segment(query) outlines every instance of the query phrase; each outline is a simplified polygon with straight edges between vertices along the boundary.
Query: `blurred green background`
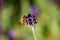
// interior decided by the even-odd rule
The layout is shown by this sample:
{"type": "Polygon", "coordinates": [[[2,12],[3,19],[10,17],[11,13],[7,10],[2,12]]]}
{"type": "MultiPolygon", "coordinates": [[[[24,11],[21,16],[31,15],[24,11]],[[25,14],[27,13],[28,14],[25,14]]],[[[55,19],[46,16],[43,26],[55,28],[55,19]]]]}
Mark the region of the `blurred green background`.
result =
{"type": "Polygon", "coordinates": [[[29,14],[29,10],[31,2],[37,5],[40,11],[39,12],[39,16],[37,20],[38,20],[38,22],[35,28],[35,31],[37,36],[37,40],[60,40],[60,9],[58,4],[57,3],[55,4],[50,1],[52,0],[3,0],[3,5],[2,3],[3,6],[1,7],[3,7],[1,11],[0,9],[0,21],[2,21],[2,25],[3,33],[2,37],[0,39],[3,40],[9,40],[8,35],[9,30],[13,29],[14,31],[15,29],[16,35],[16,40],[34,40],[34,38],[31,28],[30,28],[26,25],[22,25],[19,21],[19,20],[21,16],[29,14]]]}

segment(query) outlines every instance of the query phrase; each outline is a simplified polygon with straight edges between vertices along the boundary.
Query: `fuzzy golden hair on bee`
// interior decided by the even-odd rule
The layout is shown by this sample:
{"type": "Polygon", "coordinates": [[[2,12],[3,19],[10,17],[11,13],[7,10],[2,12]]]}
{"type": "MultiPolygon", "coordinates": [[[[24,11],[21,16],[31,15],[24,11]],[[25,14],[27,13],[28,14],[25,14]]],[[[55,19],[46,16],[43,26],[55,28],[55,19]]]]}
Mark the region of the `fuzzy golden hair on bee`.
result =
{"type": "Polygon", "coordinates": [[[19,20],[21,24],[25,24],[26,23],[26,19],[25,16],[22,16],[19,20]]]}

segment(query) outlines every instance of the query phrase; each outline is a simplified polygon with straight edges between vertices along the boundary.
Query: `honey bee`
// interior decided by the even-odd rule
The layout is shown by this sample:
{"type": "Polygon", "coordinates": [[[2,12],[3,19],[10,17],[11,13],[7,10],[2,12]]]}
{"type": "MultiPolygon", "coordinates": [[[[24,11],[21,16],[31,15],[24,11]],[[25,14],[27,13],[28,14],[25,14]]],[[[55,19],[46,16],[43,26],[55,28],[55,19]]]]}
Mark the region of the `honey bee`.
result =
{"type": "Polygon", "coordinates": [[[20,19],[21,24],[25,24],[26,20],[26,16],[22,16],[20,19]]]}

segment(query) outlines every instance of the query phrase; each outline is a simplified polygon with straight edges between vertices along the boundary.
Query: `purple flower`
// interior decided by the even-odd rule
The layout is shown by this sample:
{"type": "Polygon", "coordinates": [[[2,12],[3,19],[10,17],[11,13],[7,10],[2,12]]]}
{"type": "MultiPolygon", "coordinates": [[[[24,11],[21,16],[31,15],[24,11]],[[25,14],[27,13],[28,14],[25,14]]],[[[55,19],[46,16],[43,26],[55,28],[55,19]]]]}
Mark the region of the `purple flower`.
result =
{"type": "Polygon", "coordinates": [[[39,10],[37,6],[35,5],[31,5],[30,10],[30,15],[29,13],[26,17],[26,20],[27,24],[32,26],[37,23],[36,20],[39,14],[39,10]]]}
{"type": "Polygon", "coordinates": [[[26,17],[26,22],[27,24],[32,26],[37,23],[36,20],[35,16],[31,14],[28,14],[26,17]]]}
{"type": "Polygon", "coordinates": [[[37,18],[39,14],[39,10],[37,6],[35,5],[31,5],[30,10],[31,15],[32,14],[37,18]]]}
{"type": "Polygon", "coordinates": [[[2,22],[0,20],[0,36],[1,36],[3,32],[2,29],[2,22]]]}
{"type": "Polygon", "coordinates": [[[57,4],[57,1],[59,0],[50,0],[53,4],[57,4]]]}
{"type": "Polygon", "coordinates": [[[3,1],[5,0],[0,0],[0,11],[3,7],[3,1]]]}
{"type": "Polygon", "coordinates": [[[12,30],[9,31],[8,34],[10,40],[14,40],[16,37],[16,31],[12,29],[12,30]]]}

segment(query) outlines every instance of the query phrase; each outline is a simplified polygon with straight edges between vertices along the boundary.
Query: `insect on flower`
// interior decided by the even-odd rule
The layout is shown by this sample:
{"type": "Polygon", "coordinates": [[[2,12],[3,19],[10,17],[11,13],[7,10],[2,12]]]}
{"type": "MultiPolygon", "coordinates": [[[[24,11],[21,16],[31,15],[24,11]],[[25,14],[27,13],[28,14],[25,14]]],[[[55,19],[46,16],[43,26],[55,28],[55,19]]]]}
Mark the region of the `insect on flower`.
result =
{"type": "Polygon", "coordinates": [[[22,16],[19,21],[22,23],[20,24],[25,24],[26,20],[25,22],[26,18],[26,16],[22,16]]]}
{"type": "Polygon", "coordinates": [[[37,18],[39,14],[39,12],[38,8],[34,5],[32,5],[30,9],[30,11],[28,15],[26,16],[22,16],[19,21],[22,23],[20,24],[25,24],[26,23],[32,30],[34,37],[35,40],[37,40],[36,35],[34,29],[36,23],[37,25],[37,18]]]}

